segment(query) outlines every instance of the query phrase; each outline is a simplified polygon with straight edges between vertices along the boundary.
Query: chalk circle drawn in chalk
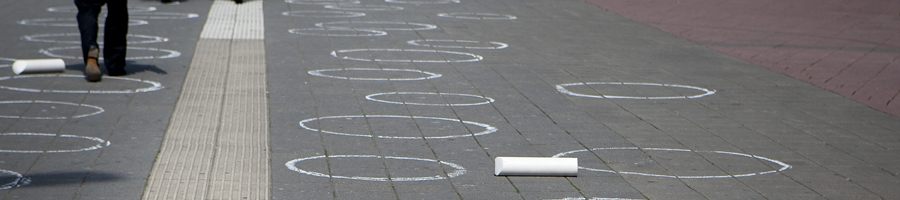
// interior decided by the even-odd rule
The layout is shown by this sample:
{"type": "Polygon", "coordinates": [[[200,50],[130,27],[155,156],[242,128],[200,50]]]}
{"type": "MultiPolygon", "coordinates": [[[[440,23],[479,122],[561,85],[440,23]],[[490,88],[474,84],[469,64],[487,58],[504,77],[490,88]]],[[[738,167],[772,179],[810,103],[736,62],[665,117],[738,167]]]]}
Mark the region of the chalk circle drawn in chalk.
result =
{"type": "Polygon", "coordinates": [[[464,52],[447,51],[424,49],[348,49],[346,50],[340,50],[332,51],[331,55],[338,58],[349,60],[368,62],[386,62],[409,63],[450,63],[473,62],[481,61],[483,58],[482,56],[464,52]],[[339,56],[338,54],[352,53],[355,52],[400,52],[423,53],[446,54],[458,55],[460,56],[471,57],[471,59],[441,60],[411,59],[390,59],[368,58],[370,59],[345,56],[339,56]]]}
{"type": "Polygon", "coordinates": [[[360,4],[360,1],[352,1],[332,0],[285,0],[285,2],[291,4],[312,5],[327,5],[346,4],[360,4]]]}
{"type": "Polygon", "coordinates": [[[431,30],[438,28],[436,25],[420,23],[405,22],[399,21],[336,21],[334,22],[324,22],[316,23],[315,26],[322,28],[345,29],[353,29],[355,28],[360,29],[373,30],[396,31],[408,31],[431,30]],[[379,26],[367,27],[354,27],[340,26],[342,25],[377,25],[379,26]],[[386,27],[383,25],[398,25],[401,27],[386,27]]]}
{"type": "MultiPolygon", "coordinates": [[[[28,19],[20,21],[19,20],[19,24],[24,25],[47,26],[72,27],[76,27],[78,26],[77,22],[75,18],[41,18],[39,19],[28,19]]],[[[128,26],[136,26],[149,24],[149,22],[144,20],[134,19],[129,19],[128,26]]],[[[105,22],[102,21],[97,23],[99,27],[105,27],[105,22]]]]}
{"type": "MultiPolygon", "coordinates": [[[[60,6],[58,7],[51,7],[47,8],[48,13],[49,12],[60,12],[77,13],[79,9],[75,6],[60,6]]],[[[127,6],[127,9],[129,13],[133,13],[148,12],[156,11],[157,9],[156,7],[148,6],[127,6]]]]}
{"type": "MultiPolygon", "coordinates": [[[[138,60],[161,59],[166,59],[178,57],[182,54],[180,52],[173,50],[153,48],[141,47],[126,47],[130,54],[135,51],[143,51],[158,52],[167,53],[167,55],[155,56],[134,56],[124,58],[127,60],[138,60]]],[[[67,50],[79,50],[80,52],[81,46],[72,46],[70,47],[54,47],[45,49],[41,49],[39,52],[45,55],[52,57],[66,59],[78,59],[80,60],[84,57],[78,56],[62,55],[53,53],[54,51],[67,50]]],[[[99,58],[100,61],[104,60],[104,58],[99,58]]]]}
{"type": "Polygon", "coordinates": [[[379,102],[392,104],[409,105],[437,106],[468,106],[483,105],[493,103],[494,99],[487,97],[477,95],[467,94],[445,93],[419,92],[390,92],[386,93],[379,93],[367,95],[365,98],[368,100],[379,102]],[[374,98],[380,96],[387,96],[389,95],[428,95],[437,96],[444,100],[444,96],[456,96],[477,98],[483,100],[482,102],[470,103],[421,103],[409,102],[404,98],[403,102],[383,100],[374,98]]]}
{"type": "Polygon", "coordinates": [[[0,115],[0,118],[26,119],[70,119],[81,118],[95,115],[105,112],[102,108],[97,106],[85,104],[79,104],[67,102],[52,101],[36,100],[21,100],[17,101],[0,101],[0,105],[5,104],[52,104],[65,105],[79,107],[84,107],[91,108],[97,110],[96,112],[68,117],[26,117],[20,116],[0,115]]]}
{"type": "Polygon", "coordinates": [[[361,37],[380,36],[384,36],[388,33],[384,31],[374,30],[355,29],[333,28],[304,28],[302,29],[292,29],[288,31],[293,34],[306,35],[321,36],[344,37],[361,37]]]}
{"type": "Polygon", "coordinates": [[[309,10],[304,11],[296,11],[284,12],[281,14],[285,16],[296,17],[321,18],[349,18],[366,16],[366,14],[361,12],[341,11],[325,11],[309,10]]]}
{"type": "Polygon", "coordinates": [[[65,90],[43,89],[35,89],[16,87],[6,86],[2,84],[2,81],[30,78],[54,78],[58,77],[63,78],[75,78],[84,79],[83,75],[64,75],[33,75],[0,77],[0,89],[4,89],[16,91],[42,93],[65,93],[88,94],[126,94],[148,92],[160,90],[164,88],[159,82],[123,77],[104,77],[104,79],[110,80],[118,80],[138,82],[152,85],[149,87],[136,89],[120,90],[65,90]]]}
{"type": "Polygon", "coordinates": [[[447,0],[421,1],[417,1],[397,0],[385,0],[385,2],[389,3],[408,4],[443,4],[456,3],[460,3],[460,0],[447,0]]]}
{"type": "Polygon", "coordinates": [[[545,199],[548,200],[645,200],[644,198],[640,199],[621,198],[606,198],[594,197],[590,198],[578,197],[566,197],[568,198],[556,199],[545,199]]]}
{"type": "MultiPolygon", "coordinates": [[[[4,61],[15,62],[15,59],[9,58],[0,57],[0,61],[4,61]]],[[[11,63],[7,64],[0,64],[0,68],[9,67],[13,64],[11,63]]]]}
{"type": "Polygon", "coordinates": [[[556,85],[557,90],[561,93],[567,94],[573,96],[593,98],[622,99],[687,99],[698,98],[714,94],[717,91],[709,89],[692,86],[671,84],[647,83],[638,83],[616,82],[589,82],[585,83],[572,83],[562,84],[556,85]],[[629,96],[603,95],[591,95],[578,93],[570,91],[565,87],[576,86],[585,86],[588,85],[624,85],[647,86],[672,87],[698,90],[704,92],[703,94],[687,96],[667,96],[651,97],[629,96]]]}
{"type": "MultiPolygon", "coordinates": [[[[14,150],[0,149],[0,153],[68,153],[90,151],[100,149],[107,146],[111,146],[111,142],[95,137],[82,136],[72,135],[58,135],[59,138],[71,138],[87,140],[94,141],[98,143],[92,146],[79,149],[67,150],[48,150],[44,151],[36,150],[14,150]]],[[[28,136],[51,137],[57,137],[57,134],[37,133],[2,133],[0,136],[28,136]]]]}
{"type": "Polygon", "coordinates": [[[307,119],[300,121],[301,128],[316,132],[320,132],[337,135],[360,137],[373,137],[383,139],[447,139],[478,136],[490,134],[496,132],[498,129],[490,125],[482,123],[447,118],[412,116],[382,115],[355,115],[351,116],[333,116],[314,118],[307,119]],[[388,118],[411,119],[425,119],[445,121],[458,122],[465,124],[478,126],[484,128],[485,130],[477,133],[458,135],[435,136],[419,137],[391,136],[354,134],[350,133],[342,133],[317,129],[306,126],[306,123],[318,120],[327,119],[351,119],[353,118],[388,118]]]}
{"type": "Polygon", "coordinates": [[[487,13],[441,13],[436,16],[443,17],[453,18],[460,19],[466,19],[487,20],[513,20],[518,18],[512,15],[505,14],[487,13]]]}
{"type": "Polygon", "coordinates": [[[16,172],[7,170],[0,169],[0,177],[10,176],[14,177],[11,182],[6,183],[2,183],[2,185],[0,185],[0,190],[4,190],[13,188],[18,186],[23,179],[23,175],[20,174],[16,172]]]}
{"type": "Polygon", "coordinates": [[[170,19],[185,19],[198,18],[200,14],[192,13],[188,13],[168,12],[150,12],[146,13],[137,13],[128,15],[129,19],[155,20],[170,19]]]}
{"type": "Polygon", "coordinates": [[[479,44],[483,43],[479,41],[461,40],[450,40],[428,39],[424,40],[413,40],[407,41],[408,44],[416,46],[423,46],[437,48],[454,48],[477,49],[503,49],[508,47],[508,44],[497,42],[487,42],[488,44],[493,45],[497,45],[488,47],[486,46],[470,46],[467,44],[479,44]],[[431,43],[452,43],[457,45],[442,45],[428,44],[431,43]]]}
{"type": "Polygon", "coordinates": [[[338,69],[327,69],[308,71],[308,74],[315,76],[322,77],[340,79],[349,80],[372,81],[411,81],[424,80],[438,78],[442,76],[441,74],[417,70],[405,69],[398,69],[386,68],[382,69],[364,68],[342,68],[338,69]],[[327,75],[322,72],[336,72],[338,71],[378,71],[395,73],[398,72],[409,72],[422,74],[427,76],[423,77],[409,78],[376,78],[354,77],[350,77],[327,75]]]}
{"type": "Polygon", "coordinates": [[[346,11],[390,11],[403,10],[404,8],[399,6],[379,5],[367,5],[345,4],[338,4],[336,5],[324,5],[324,8],[329,9],[341,10],[346,11]]]}
{"type": "MultiPolygon", "coordinates": [[[[58,43],[73,44],[80,44],[80,33],[55,33],[53,34],[37,34],[21,36],[24,41],[38,42],[58,43]],[[69,40],[59,39],[51,39],[54,38],[61,38],[64,37],[73,37],[69,40]]],[[[144,44],[157,43],[168,42],[168,38],[161,37],[157,36],[143,35],[133,34],[129,34],[125,36],[128,38],[134,38],[127,41],[127,44],[144,44]]],[[[102,39],[98,39],[98,44],[104,44],[102,39]]],[[[101,33],[97,35],[102,38],[105,34],[101,33]]]]}
{"type": "Polygon", "coordinates": [[[760,172],[731,175],[720,175],[698,176],[681,176],[633,172],[617,171],[601,169],[582,167],[579,166],[579,169],[584,169],[590,171],[613,173],[644,176],[668,178],[689,179],[703,179],[726,178],[735,178],[769,174],[783,171],[792,168],[792,166],[777,160],[764,157],[741,153],[721,151],[696,151],[685,149],[652,148],[651,148],[623,147],[615,147],[611,148],[600,148],[577,150],[570,151],[557,154],[551,157],[558,158],[574,153],[594,151],[609,150],[629,150],[652,151],[688,152],[703,153],[710,153],[730,155],[752,158],[773,163],[782,167],[780,169],[760,172]]]}
{"type": "Polygon", "coordinates": [[[319,156],[309,157],[292,160],[286,163],[286,167],[293,171],[308,175],[320,177],[356,180],[369,181],[377,181],[382,182],[390,180],[396,182],[422,181],[441,180],[458,177],[465,174],[468,171],[463,167],[454,163],[429,159],[405,157],[367,155],[323,155],[319,156]],[[320,159],[323,158],[329,159],[338,158],[371,158],[382,159],[405,160],[430,162],[445,165],[454,169],[454,171],[446,174],[445,176],[438,175],[434,176],[416,177],[374,177],[352,176],[345,176],[333,175],[317,172],[303,170],[296,167],[296,163],[309,160],[320,159]]]}

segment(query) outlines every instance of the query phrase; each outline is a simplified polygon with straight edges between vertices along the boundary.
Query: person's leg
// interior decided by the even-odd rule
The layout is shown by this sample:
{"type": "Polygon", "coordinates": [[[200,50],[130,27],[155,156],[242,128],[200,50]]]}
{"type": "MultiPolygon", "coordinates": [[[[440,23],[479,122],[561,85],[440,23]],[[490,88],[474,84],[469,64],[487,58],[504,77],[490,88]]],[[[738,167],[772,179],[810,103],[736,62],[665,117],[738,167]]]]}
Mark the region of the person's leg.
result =
{"type": "Polygon", "coordinates": [[[99,67],[97,66],[97,62],[99,51],[99,46],[97,42],[98,28],[98,17],[104,3],[102,1],[88,0],[73,0],[78,10],[77,18],[81,39],[81,43],[83,59],[86,65],[85,72],[89,81],[99,81],[101,74],[99,67]]]}
{"type": "Polygon", "coordinates": [[[118,76],[125,75],[126,53],[127,45],[126,36],[128,32],[128,24],[129,20],[126,0],[108,0],[107,3],[108,14],[106,20],[104,39],[104,60],[109,76],[118,76]]]}

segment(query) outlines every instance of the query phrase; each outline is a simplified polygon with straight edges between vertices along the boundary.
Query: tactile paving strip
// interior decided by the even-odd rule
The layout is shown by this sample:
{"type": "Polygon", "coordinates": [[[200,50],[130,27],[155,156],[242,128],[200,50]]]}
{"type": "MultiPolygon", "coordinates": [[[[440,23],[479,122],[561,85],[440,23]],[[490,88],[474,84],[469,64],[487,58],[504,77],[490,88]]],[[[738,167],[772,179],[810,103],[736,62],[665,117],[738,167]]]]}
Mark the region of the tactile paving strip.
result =
{"type": "Polygon", "coordinates": [[[197,45],[196,51],[158,157],[151,172],[143,199],[269,199],[268,132],[265,62],[265,49],[263,37],[262,1],[252,1],[236,6],[232,1],[215,1],[211,9],[209,20],[205,26],[197,45]]]}

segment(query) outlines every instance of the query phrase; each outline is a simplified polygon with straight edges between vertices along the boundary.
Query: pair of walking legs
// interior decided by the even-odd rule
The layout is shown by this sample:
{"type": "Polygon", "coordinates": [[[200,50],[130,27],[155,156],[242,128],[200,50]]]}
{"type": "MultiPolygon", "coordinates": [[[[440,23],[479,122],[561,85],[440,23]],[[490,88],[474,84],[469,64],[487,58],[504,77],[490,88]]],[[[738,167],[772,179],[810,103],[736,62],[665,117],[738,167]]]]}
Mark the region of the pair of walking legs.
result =
{"type": "Polygon", "coordinates": [[[108,13],[106,19],[104,30],[104,37],[103,56],[108,75],[113,76],[118,76],[125,75],[126,39],[129,21],[126,0],[73,0],[78,9],[77,20],[81,38],[82,53],[86,67],[85,72],[89,81],[99,81],[101,74],[97,61],[99,59],[100,47],[97,41],[99,29],[99,15],[102,10],[103,5],[107,6],[108,13]]]}

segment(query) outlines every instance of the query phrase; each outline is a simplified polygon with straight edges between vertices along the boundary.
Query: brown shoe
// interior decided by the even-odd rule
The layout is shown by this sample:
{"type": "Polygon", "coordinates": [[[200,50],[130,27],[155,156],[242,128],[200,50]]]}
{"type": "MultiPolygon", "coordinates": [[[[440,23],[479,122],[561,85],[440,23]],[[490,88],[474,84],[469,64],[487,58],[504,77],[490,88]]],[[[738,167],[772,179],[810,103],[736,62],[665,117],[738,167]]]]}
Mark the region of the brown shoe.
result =
{"type": "Polygon", "coordinates": [[[91,82],[96,82],[101,80],[102,73],[98,65],[98,63],[99,49],[93,49],[88,52],[88,58],[86,63],[85,72],[87,80],[91,82]]]}

